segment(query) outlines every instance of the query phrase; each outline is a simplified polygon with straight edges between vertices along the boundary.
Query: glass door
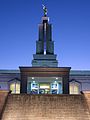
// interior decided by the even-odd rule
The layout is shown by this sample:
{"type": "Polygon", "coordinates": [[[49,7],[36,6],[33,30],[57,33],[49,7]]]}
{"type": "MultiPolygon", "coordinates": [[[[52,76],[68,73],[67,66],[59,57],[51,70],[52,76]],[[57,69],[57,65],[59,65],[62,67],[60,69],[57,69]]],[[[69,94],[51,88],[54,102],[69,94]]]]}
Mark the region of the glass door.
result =
{"type": "Polygon", "coordinates": [[[50,83],[40,83],[39,86],[39,94],[50,94],[50,83]]]}

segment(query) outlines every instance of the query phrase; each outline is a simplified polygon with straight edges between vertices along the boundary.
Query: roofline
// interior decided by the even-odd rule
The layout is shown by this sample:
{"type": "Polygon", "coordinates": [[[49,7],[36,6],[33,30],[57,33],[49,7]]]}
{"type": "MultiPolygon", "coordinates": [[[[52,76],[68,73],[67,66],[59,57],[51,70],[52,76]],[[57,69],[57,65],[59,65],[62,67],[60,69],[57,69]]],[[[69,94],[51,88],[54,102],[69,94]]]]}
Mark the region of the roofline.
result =
{"type": "Polygon", "coordinates": [[[20,73],[20,70],[18,68],[17,70],[13,69],[10,70],[6,69],[0,69],[0,73],[20,73]]]}
{"type": "Polygon", "coordinates": [[[70,70],[70,75],[90,75],[90,70],[70,70]]]}
{"type": "MultiPolygon", "coordinates": [[[[90,75],[90,70],[70,70],[70,75],[90,75]]],[[[9,69],[11,70],[7,69],[0,69],[0,73],[2,74],[3,73],[20,73],[20,70],[18,69],[9,69]]]]}

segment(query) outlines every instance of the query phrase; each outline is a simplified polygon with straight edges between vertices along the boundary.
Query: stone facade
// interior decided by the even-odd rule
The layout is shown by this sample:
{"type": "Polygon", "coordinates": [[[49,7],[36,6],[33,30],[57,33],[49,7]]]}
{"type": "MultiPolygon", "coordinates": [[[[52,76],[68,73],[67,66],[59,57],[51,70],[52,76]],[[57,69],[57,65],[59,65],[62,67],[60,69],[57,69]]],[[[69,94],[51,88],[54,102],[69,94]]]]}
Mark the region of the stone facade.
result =
{"type": "MultiPolygon", "coordinates": [[[[81,91],[90,91],[90,71],[78,71],[74,70],[72,71],[71,69],[69,79],[69,83],[70,85],[69,86],[73,84],[74,85],[78,85],[79,89],[79,93],[81,91]]],[[[20,75],[20,71],[18,70],[0,70],[0,90],[5,90],[9,91],[10,89],[10,85],[11,83],[20,82],[21,80],[20,75]]]]}
{"type": "Polygon", "coordinates": [[[7,101],[7,103],[3,112],[1,120],[90,120],[90,112],[89,110],[90,104],[86,104],[90,102],[90,98],[88,96],[90,96],[90,94],[88,94],[87,98],[85,98],[84,94],[76,95],[33,95],[21,94],[19,95],[9,95],[7,101]],[[88,102],[87,100],[88,98],[88,102]]]}

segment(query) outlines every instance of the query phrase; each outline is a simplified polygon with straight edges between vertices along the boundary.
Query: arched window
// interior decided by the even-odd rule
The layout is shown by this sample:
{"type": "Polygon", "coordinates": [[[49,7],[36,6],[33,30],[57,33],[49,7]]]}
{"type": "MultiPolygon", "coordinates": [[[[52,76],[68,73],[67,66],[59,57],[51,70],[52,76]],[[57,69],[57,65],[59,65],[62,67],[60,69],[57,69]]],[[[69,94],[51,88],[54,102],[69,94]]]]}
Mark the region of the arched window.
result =
{"type": "Polygon", "coordinates": [[[70,82],[70,87],[69,85],[70,93],[71,94],[79,94],[80,92],[80,83],[79,83],[75,81],[71,81],[73,82],[70,82]]]}

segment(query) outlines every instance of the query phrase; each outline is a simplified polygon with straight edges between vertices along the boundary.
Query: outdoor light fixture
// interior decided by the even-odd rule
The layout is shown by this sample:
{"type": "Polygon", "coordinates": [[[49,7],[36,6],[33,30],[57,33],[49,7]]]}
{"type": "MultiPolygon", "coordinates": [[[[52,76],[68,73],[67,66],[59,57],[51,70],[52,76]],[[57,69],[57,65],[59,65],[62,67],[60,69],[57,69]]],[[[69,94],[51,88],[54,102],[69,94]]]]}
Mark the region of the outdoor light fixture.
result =
{"type": "Polygon", "coordinates": [[[34,77],[31,78],[34,79],[34,77]]]}
{"type": "Polygon", "coordinates": [[[32,82],[35,83],[35,81],[32,82]]]}

